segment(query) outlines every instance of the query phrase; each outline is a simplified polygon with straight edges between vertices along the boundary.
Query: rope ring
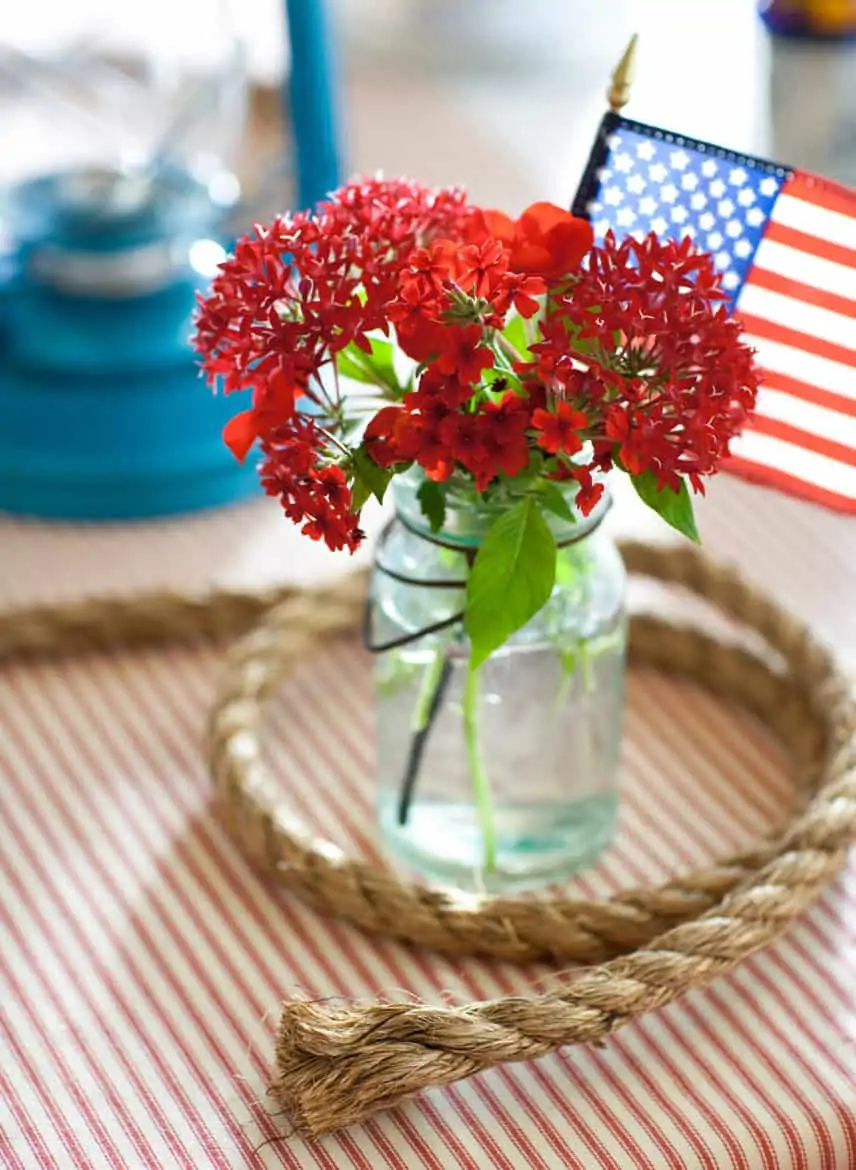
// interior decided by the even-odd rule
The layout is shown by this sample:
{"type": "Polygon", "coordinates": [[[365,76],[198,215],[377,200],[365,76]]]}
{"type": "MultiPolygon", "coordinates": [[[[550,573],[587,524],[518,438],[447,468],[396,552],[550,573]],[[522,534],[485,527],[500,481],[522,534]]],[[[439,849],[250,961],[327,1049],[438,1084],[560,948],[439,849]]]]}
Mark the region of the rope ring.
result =
{"type": "Polygon", "coordinates": [[[288,587],[261,593],[218,591],[202,597],[157,593],[21,608],[0,616],[0,664],[42,657],[198,641],[237,635],[210,718],[208,751],[219,815],[241,848],[267,875],[321,909],[376,932],[446,951],[487,954],[521,962],[545,957],[589,965],[575,979],[549,994],[502,999],[455,1008],[407,1002],[344,1006],[294,1001],[283,1006],[272,1092],[301,1131],[317,1134],[351,1124],[406,1095],[468,1076],[501,1062],[530,1059],[569,1044],[599,1041],[630,1020],[704,984],[779,936],[839,870],[856,835],[856,707],[848,681],[808,629],[729,569],[715,564],[695,548],[626,543],[621,548],[629,572],[686,589],[751,634],[752,648],[722,643],[699,631],[646,617],[632,619],[631,659],[695,681],[719,696],[738,702],[762,719],[787,750],[801,800],[789,826],[740,854],[652,889],[625,892],[601,902],[561,899],[540,903],[509,898],[460,903],[453,894],[404,882],[389,870],[347,859],[330,843],[316,840],[288,810],[261,756],[264,707],[284,674],[320,640],[358,630],[367,582],[357,573],[323,590],[288,587]]]}
{"type": "Polygon", "coordinates": [[[680,876],[656,888],[621,892],[609,900],[488,898],[478,901],[404,879],[388,868],[348,858],[333,843],[316,838],[284,806],[278,784],[262,761],[264,710],[280,682],[317,641],[357,630],[366,583],[362,576],[315,594],[295,594],[272,608],[231,653],[210,721],[209,755],[220,816],[230,833],[260,871],[320,910],[370,931],[446,952],[488,955],[519,962],[548,959],[587,964],[589,969],[558,993],[450,1008],[409,1002],[343,1006],[293,1001],[283,1007],[272,1093],[301,1131],[316,1134],[351,1124],[406,1095],[465,1077],[499,1062],[528,1059],[567,1044],[599,1040],[633,1017],[669,1002],[691,987],[701,985],[777,937],[837,872],[856,833],[856,705],[829,652],[799,623],[731,570],[714,564],[697,549],[626,543],[621,550],[630,573],[685,588],[753,635],[758,649],[722,643],[699,630],[644,616],[631,619],[630,660],[690,679],[717,695],[739,703],[762,720],[787,749],[800,798],[796,817],[783,831],[702,871],[680,876]]]}

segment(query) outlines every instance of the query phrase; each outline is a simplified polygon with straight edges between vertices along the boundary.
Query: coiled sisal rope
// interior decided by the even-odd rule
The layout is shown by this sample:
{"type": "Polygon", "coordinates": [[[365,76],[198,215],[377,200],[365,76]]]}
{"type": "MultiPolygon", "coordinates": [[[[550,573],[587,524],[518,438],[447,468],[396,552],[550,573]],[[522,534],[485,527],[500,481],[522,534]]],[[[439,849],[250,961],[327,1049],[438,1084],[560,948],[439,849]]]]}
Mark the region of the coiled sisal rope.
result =
{"type": "Polygon", "coordinates": [[[350,1124],[406,1095],[471,1075],[498,1063],[529,1059],[566,1045],[600,1040],[637,1015],[662,1006],[693,986],[701,986],[777,937],[837,872],[856,833],[856,710],[848,681],[806,628],[741,579],[694,549],[626,544],[621,548],[630,572],[685,588],[753,635],[752,651],[648,616],[632,619],[631,659],[695,681],[759,716],[788,750],[800,798],[794,820],[779,835],[703,871],[599,902],[497,898],[477,902],[409,883],[386,869],[347,859],[336,846],[313,838],[287,807],[280,787],[261,761],[264,705],[288,670],[320,640],[358,629],[367,584],[362,573],[320,590],[283,589],[257,595],[222,592],[198,600],[164,593],[20,610],[0,618],[0,661],[242,634],[230,655],[210,721],[209,754],[219,813],[232,836],[258,868],[321,910],[400,940],[452,952],[485,954],[518,961],[547,958],[590,965],[569,982],[546,994],[452,1007],[409,1002],[343,1006],[292,1000],[283,1006],[272,1091],[299,1130],[317,1134],[350,1124]]]}

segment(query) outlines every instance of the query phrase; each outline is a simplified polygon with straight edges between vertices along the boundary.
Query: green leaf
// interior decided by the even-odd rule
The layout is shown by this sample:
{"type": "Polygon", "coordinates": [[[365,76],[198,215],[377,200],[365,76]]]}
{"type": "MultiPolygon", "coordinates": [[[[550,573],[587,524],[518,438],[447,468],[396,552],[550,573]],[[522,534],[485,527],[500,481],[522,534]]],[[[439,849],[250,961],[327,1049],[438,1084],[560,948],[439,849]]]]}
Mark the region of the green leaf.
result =
{"type": "Polygon", "coordinates": [[[446,508],[444,491],[439,484],[431,480],[424,480],[417,493],[423,515],[428,519],[432,532],[437,532],[441,530],[445,519],[445,512],[446,508]]]}
{"type": "Polygon", "coordinates": [[[352,482],[352,510],[357,513],[371,496],[375,496],[379,502],[383,501],[384,494],[392,477],[392,470],[380,467],[363,446],[359,446],[353,453],[351,462],[352,482]]]}
{"type": "Polygon", "coordinates": [[[374,384],[374,376],[372,371],[359,360],[366,355],[355,346],[351,344],[336,355],[336,366],[340,375],[344,376],[363,383],[374,384]]]}
{"type": "Polygon", "coordinates": [[[543,507],[557,516],[569,522],[574,523],[576,518],[563,494],[556,484],[545,480],[539,486],[539,501],[543,507]]]}
{"type": "Polygon", "coordinates": [[[400,391],[401,389],[394,367],[394,358],[395,348],[392,342],[384,338],[369,338],[372,349],[371,356],[363,354],[365,362],[374,373],[378,381],[389,388],[400,391]]]}
{"type": "Polygon", "coordinates": [[[395,348],[393,343],[383,338],[369,338],[372,351],[369,355],[352,342],[336,355],[336,365],[340,374],[363,383],[373,384],[392,391],[399,397],[403,392],[394,368],[394,356],[395,348]]]}
{"type": "Polygon", "coordinates": [[[506,324],[502,334],[515,348],[523,360],[531,360],[524,319],[518,315],[513,315],[506,324]]]}
{"type": "Polygon", "coordinates": [[[701,543],[694,519],[692,500],[684,480],[681,480],[681,487],[677,492],[668,487],[659,488],[656,475],[650,470],[638,475],[631,475],[631,480],[636,491],[640,498],[673,528],[696,543],[701,543]]]}
{"type": "Polygon", "coordinates": [[[517,376],[505,369],[494,367],[481,372],[481,382],[485,389],[492,394],[503,394],[509,390],[522,396],[522,385],[520,380],[517,376]]]}
{"type": "Polygon", "coordinates": [[[543,606],[550,597],[555,582],[556,544],[546,521],[532,498],[527,498],[497,518],[489,528],[476,557],[468,581],[464,624],[471,643],[471,667],[476,669],[515,632],[526,624],[543,606]]]}

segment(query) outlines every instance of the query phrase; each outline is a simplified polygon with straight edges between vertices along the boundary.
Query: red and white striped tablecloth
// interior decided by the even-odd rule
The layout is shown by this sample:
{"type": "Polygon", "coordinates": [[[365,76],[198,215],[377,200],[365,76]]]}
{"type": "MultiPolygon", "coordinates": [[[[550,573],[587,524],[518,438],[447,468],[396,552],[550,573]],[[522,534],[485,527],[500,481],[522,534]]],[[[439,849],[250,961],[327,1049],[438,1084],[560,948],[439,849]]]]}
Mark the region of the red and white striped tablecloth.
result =
{"type": "MultiPolygon", "coordinates": [[[[357,1128],[312,1142],[288,1136],[265,1094],[279,1001],[285,996],[395,994],[461,1000],[523,991],[557,973],[416,952],[321,918],[292,898],[278,895],[255,876],[212,818],[200,738],[219,663],[217,651],[168,650],[11,668],[0,675],[0,1166],[16,1170],[116,1168],[360,1167],[526,1167],[838,1170],[856,1167],[856,862],[782,941],[712,986],[626,1028],[600,1049],[577,1048],[430,1092],[357,1128]]],[[[775,752],[758,729],[697,692],[651,675],[633,676],[624,760],[625,796],[620,837],[601,867],[579,879],[582,892],[599,893],[656,879],[744,842],[785,815],[789,791],[775,752]]],[[[199,589],[214,583],[250,584],[291,577],[306,580],[350,567],[298,541],[265,501],[214,515],[159,524],[89,529],[0,521],[0,601],[3,605],[165,585],[199,589]]],[[[272,756],[287,798],[301,814],[353,850],[372,854],[368,667],[359,648],[342,643],[307,661],[283,689],[272,726],[272,756]]],[[[707,549],[740,565],[856,662],[856,522],[774,497],[743,483],[720,481],[700,514],[707,549]]],[[[618,527],[633,526],[639,514],[625,501],[615,510],[618,527]]]]}

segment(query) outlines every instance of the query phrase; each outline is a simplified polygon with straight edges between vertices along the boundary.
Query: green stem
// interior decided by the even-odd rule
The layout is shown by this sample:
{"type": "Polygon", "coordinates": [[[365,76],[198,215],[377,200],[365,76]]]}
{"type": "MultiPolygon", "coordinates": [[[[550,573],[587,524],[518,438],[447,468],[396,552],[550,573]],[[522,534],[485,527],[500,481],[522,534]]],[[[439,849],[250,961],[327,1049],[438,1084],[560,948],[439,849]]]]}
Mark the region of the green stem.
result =
{"type": "Polygon", "coordinates": [[[411,730],[418,733],[426,729],[429,722],[433,700],[442,674],[446,653],[446,644],[442,643],[434,653],[430,661],[425,668],[411,723],[411,730]]]}
{"type": "Polygon", "coordinates": [[[450,678],[451,664],[447,657],[448,643],[444,642],[435,652],[424,671],[411,723],[411,741],[399,799],[398,814],[399,824],[406,825],[416,783],[419,775],[426,739],[435,720],[450,678]]]}
{"type": "Polygon", "coordinates": [[[501,332],[497,331],[494,338],[496,346],[500,353],[511,363],[522,361],[522,356],[513,344],[501,332]]]}
{"type": "Polygon", "coordinates": [[[496,862],[496,844],[492,801],[489,780],[484,767],[479,741],[478,712],[480,692],[478,668],[474,669],[469,665],[464,691],[463,714],[464,730],[470,776],[482,831],[484,847],[484,863],[486,872],[493,872],[496,862]]]}

